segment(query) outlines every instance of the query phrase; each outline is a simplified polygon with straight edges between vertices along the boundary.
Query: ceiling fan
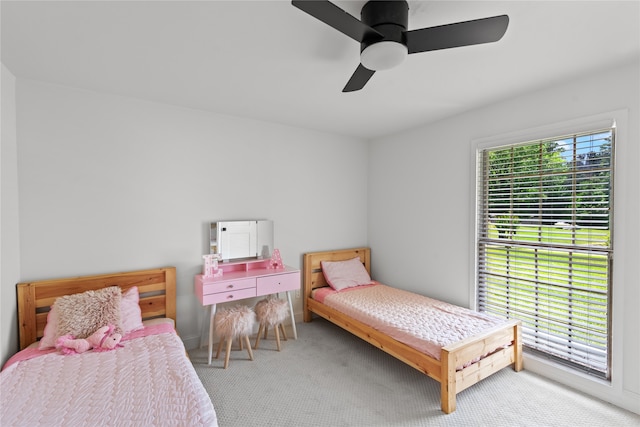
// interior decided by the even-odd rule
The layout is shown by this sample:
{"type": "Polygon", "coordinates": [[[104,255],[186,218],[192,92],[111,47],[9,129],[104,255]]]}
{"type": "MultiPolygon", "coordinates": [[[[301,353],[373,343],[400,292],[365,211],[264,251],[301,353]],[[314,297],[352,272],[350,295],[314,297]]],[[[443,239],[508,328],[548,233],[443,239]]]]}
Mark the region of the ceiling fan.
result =
{"type": "Polygon", "coordinates": [[[357,41],[361,43],[360,64],[342,91],[350,92],[362,89],[376,71],[393,68],[401,63],[408,54],[494,42],[500,40],[506,31],[509,21],[508,15],[503,15],[407,31],[408,17],[408,2],[403,0],[383,1],[376,0],[368,1],[361,9],[361,21],[329,1],[293,0],[292,5],[357,41]]]}

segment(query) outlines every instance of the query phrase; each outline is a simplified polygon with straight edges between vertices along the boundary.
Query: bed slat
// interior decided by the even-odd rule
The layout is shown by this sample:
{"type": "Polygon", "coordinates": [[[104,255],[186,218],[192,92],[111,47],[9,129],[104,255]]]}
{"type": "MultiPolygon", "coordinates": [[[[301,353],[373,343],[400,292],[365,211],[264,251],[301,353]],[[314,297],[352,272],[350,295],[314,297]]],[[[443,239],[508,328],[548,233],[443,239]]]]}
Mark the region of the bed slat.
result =
{"type": "Polygon", "coordinates": [[[491,355],[471,365],[464,370],[458,371],[456,374],[456,392],[458,393],[487,377],[498,370],[508,366],[514,363],[514,352],[512,346],[498,351],[491,355]]]}

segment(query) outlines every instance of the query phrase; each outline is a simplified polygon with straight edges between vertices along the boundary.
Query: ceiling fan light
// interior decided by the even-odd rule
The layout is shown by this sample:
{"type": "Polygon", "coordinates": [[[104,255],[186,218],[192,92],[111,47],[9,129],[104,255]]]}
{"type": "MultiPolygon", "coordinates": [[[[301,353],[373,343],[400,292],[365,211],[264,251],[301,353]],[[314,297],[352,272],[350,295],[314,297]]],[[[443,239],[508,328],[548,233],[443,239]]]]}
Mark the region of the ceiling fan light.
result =
{"type": "Polygon", "coordinates": [[[370,45],[361,52],[361,57],[360,59],[363,66],[370,70],[376,71],[388,69],[392,68],[402,63],[408,54],[408,50],[406,46],[400,43],[393,41],[382,41],[370,45]]]}

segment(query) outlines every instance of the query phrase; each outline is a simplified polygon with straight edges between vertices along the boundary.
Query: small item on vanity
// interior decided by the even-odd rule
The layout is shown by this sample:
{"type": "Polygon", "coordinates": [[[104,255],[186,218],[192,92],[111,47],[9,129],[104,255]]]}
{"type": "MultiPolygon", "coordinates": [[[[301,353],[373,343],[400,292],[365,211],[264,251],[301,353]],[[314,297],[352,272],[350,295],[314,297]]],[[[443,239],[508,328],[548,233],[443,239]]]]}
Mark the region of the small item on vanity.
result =
{"type": "Polygon", "coordinates": [[[279,250],[280,249],[274,249],[272,255],[268,268],[275,269],[280,269],[284,268],[284,264],[283,264],[279,250]]]}
{"type": "Polygon", "coordinates": [[[223,274],[223,270],[218,267],[218,261],[222,259],[221,254],[208,254],[203,256],[204,261],[203,270],[203,276],[208,278],[215,277],[221,277],[223,274]]]}

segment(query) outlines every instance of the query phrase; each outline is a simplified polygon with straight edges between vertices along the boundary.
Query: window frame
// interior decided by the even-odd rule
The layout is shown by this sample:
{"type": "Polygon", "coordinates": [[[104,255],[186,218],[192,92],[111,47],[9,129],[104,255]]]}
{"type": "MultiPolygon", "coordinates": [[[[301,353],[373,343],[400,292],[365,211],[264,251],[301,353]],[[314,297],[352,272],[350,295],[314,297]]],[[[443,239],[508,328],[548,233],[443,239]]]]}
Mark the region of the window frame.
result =
{"type": "MultiPolygon", "coordinates": [[[[613,170],[611,180],[616,183],[610,200],[615,200],[616,209],[611,216],[611,237],[612,241],[611,250],[615,252],[617,246],[624,245],[624,236],[618,230],[624,228],[615,211],[621,211],[623,203],[619,203],[615,195],[624,192],[623,186],[619,186],[616,177],[620,172],[620,165],[617,159],[623,155],[627,129],[628,110],[623,109],[532,128],[475,139],[471,141],[470,159],[471,163],[470,192],[471,213],[470,218],[470,279],[469,306],[478,310],[478,295],[479,273],[478,255],[479,217],[477,198],[483,186],[476,179],[483,174],[477,169],[482,166],[481,158],[483,150],[509,145],[520,144],[524,142],[548,139],[557,136],[582,133],[609,127],[616,127],[616,147],[612,154],[613,170]]],[[[605,380],[566,366],[553,359],[538,355],[534,352],[527,352],[523,355],[540,374],[566,377],[569,383],[580,384],[585,378],[588,382],[599,381],[608,384],[615,382],[617,369],[622,363],[622,348],[621,335],[615,332],[620,330],[623,319],[623,305],[615,295],[620,295],[616,289],[622,286],[616,276],[622,269],[622,264],[616,259],[616,268],[612,268],[610,272],[611,276],[609,328],[609,362],[610,380],[605,380]]]]}

